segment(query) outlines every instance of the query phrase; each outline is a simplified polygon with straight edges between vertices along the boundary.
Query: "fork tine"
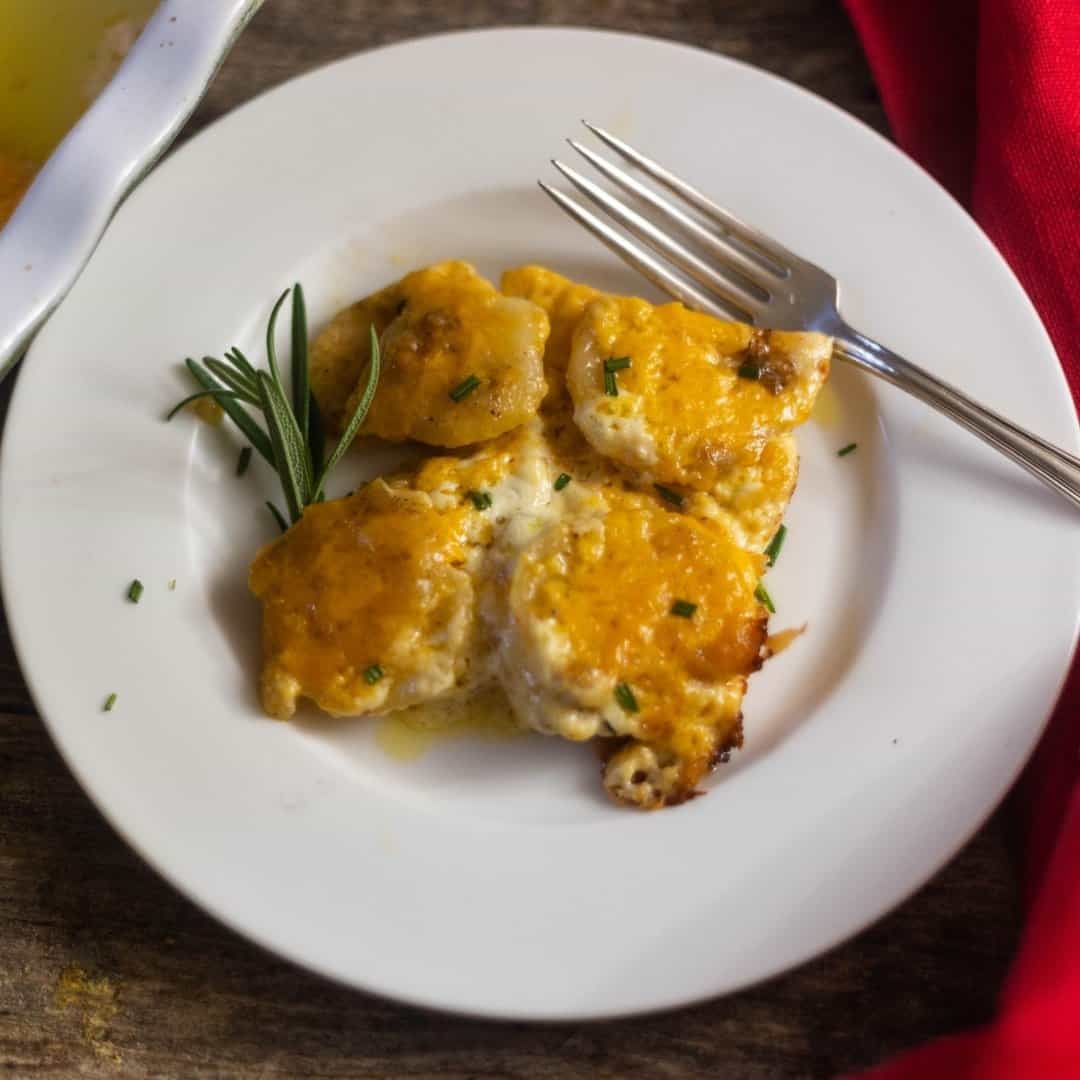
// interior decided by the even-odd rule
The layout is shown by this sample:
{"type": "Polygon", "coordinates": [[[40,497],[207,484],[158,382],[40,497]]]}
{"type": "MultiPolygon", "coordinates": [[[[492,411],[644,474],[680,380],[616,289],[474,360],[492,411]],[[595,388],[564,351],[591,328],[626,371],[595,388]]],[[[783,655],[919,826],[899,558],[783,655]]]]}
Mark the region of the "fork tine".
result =
{"type": "Polygon", "coordinates": [[[724,319],[753,322],[753,318],[740,308],[726,305],[717,298],[701,291],[672,270],[648,250],[617,231],[604,220],[561,191],[539,180],[538,185],[561,209],[599,239],[617,255],[660,289],[678,299],[687,307],[708,313],[724,319]]]}
{"type": "Polygon", "coordinates": [[[767,235],[748,225],[718,205],[691,185],[615,136],[586,120],[582,120],[583,124],[598,138],[626,160],[635,165],[658,182],[672,191],[717,224],[765,268],[782,278],[787,277],[791,266],[799,265],[803,260],[767,235]]]}
{"type": "Polygon", "coordinates": [[[740,287],[739,277],[746,282],[745,276],[729,273],[726,267],[710,266],[680,243],[606,191],[556,158],[552,163],[566,178],[628,231],[671,261],[677,269],[716,295],[728,306],[743,311],[747,316],[742,321],[753,321],[770,295],[752,282],[748,288],[740,287]]]}
{"type": "Polygon", "coordinates": [[[715,230],[709,230],[696,219],[650,188],[576,140],[571,138],[567,142],[605,177],[643,202],[690,234],[717,259],[735,266],[735,271],[741,280],[741,287],[766,303],[769,298],[769,285],[762,279],[763,271],[760,260],[746,255],[741,247],[737,246],[728,239],[717,236],[715,230]]]}

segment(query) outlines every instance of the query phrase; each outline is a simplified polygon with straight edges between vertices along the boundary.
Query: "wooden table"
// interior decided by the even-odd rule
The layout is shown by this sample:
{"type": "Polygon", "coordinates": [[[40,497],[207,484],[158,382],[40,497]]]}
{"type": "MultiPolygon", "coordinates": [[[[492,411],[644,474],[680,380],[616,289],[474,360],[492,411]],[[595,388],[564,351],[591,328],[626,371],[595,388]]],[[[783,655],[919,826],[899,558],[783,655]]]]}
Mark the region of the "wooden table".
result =
{"type": "MultiPolygon", "coordinates": [[[[500,1025],[426,1014],[343,990],[277,960],[217,925],[155,876],[105,825],[58,758],[30,701],[4,629],[0,638],[0,1070],[14,1076],[337,1077],[413,1076],[562,1078],[615,1076],[822,1077],[877,1061],[906,1047],[988,1018],[1016,939],[1019,904],[1014,850],[1005,814],[998,814],[937,878],[895,912],[848,944],[788,975],[730,998],[647,1020],[560,1026],[500,1025]]],[[[779,73],[830,99],[882,131],[886,126],[867,69],[837,0],[441,0],[269,0],[232,53],[185,135],[189,135],[255,94],[315,65],[386,42],[452,28],[532,23],[594,25],[692,42],[779,73]]]]}

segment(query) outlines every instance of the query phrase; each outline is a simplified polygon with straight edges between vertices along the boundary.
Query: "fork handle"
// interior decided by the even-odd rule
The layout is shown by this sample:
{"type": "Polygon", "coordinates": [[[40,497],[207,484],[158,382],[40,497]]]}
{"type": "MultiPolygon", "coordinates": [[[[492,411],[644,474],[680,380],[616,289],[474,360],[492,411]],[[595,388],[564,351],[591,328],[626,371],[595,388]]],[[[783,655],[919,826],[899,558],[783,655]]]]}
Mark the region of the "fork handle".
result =
{"type": "Polygon", "coordinates": [[[909,393],[952,419],[1014,461],[1055,491],[1080,508],[1080,459],[1013,423],[996,412],[977,403],[955,388],[845,324],[835,333],[837,351],[841,357],[909,393]]]}

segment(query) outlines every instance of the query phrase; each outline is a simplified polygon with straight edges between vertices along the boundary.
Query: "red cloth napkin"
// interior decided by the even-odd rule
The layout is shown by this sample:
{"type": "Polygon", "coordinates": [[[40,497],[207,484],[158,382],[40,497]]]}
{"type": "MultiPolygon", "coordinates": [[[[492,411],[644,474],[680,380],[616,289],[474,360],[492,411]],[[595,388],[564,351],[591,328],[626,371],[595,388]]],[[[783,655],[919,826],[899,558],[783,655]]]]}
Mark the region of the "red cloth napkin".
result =
{"type": "MultiPolygon", "coordinates": [[[[897,141],[966,205],[1011,265],[1042,316],[1060,356],[1075,401],[1080,401],[1080,0],[844,0],[866,52],[897,141]]],[[[984,1029],[939,1040],[866,1073],[875,1080],[1001,1078],[1080,1078],[1080,665],[1075,665],[1048,729],[1020,786],[1017,799],[1027,819],[1027,919],[1013,968],[1004,986],[996,1019],[984,1029]]]]}

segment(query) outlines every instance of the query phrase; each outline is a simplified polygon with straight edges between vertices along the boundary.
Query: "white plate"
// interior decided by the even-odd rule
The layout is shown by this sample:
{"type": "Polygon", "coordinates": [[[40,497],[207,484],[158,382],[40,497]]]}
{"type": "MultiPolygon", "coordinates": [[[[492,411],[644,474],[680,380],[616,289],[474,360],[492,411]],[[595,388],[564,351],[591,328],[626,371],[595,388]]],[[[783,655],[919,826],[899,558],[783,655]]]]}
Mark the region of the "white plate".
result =
{"type": "Polygon", "coordinates": [[[254,701],[257,610],[245,591],[245,563],[272,528],[259,499],[268,471],[234,478],[235,443],[188,419],[166,426],[160,417],[185,387],[176,361],[238,343],[256,353],[270,298],[296,277],[307,283],[316,325],[350,298],[429,260],[465,256],[489,273],[531,259],[615,289],[639,288],[611,257],[554,210],[533,183],[583,114],[625,136],[842,278],[851,321],[1021,422],[1075,450],[1078,432],[1064,382],[1046,335],[1011,273],[960,207],[887,143],[836,109],[780,80],[704,52],[627,36],[564,30],[509,30],[433,38],[356,57],[290,83],[226,118],[173,156],[128,200],[74,291],[35,343],[21,375],[2,450],[3,586],[21,663],[55,741],[92,798],[126,839],[172,883],[235,929],[287,957],[357,987],[434,1007],[507,1018],[592,1018],[670,1007],[744,986],[796,964],[857,931],[924,882],[971,834],[1009,787],[1041,731],[1071,656],[1080,588],[1076,516],[1013,467],[926,409],[845,369],[835,373],[832,414],[801,432],[804,465],[783,557],[770,579],[779,627],[809,622],[808,633],[756,678],[746,704],[746,748],[712,780],[708,797],[650,816],[607,804],[590,750],[535,736],[502,742],[446,741],[414,763],[386,756],[366,722],[274,724],[254,701]],[[123,598],[134,576],[147,586],[137,607],[123,598]],[[854,439],[859,451],[839,460],[834,450],[854,439]]]}

